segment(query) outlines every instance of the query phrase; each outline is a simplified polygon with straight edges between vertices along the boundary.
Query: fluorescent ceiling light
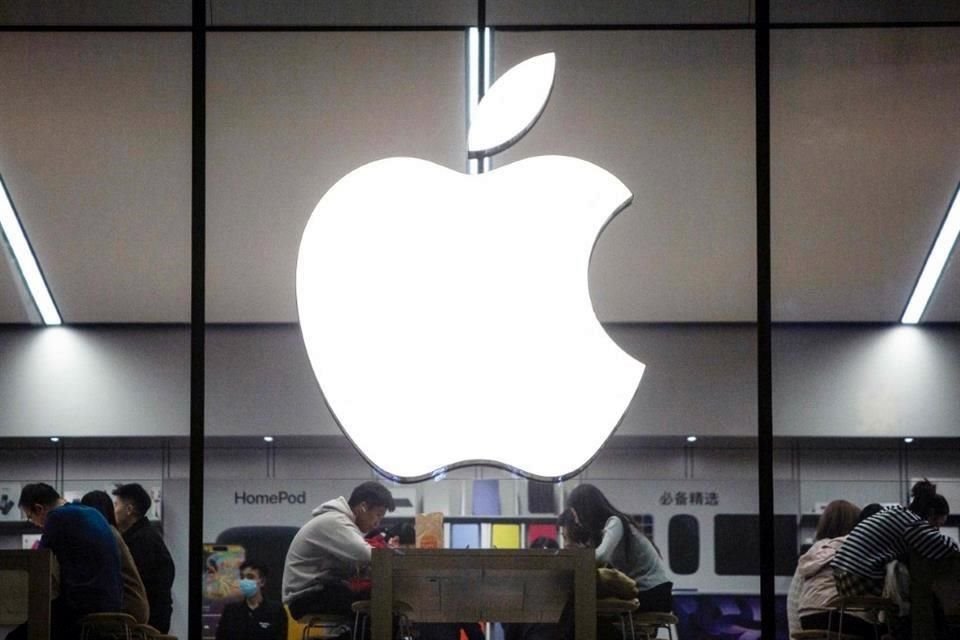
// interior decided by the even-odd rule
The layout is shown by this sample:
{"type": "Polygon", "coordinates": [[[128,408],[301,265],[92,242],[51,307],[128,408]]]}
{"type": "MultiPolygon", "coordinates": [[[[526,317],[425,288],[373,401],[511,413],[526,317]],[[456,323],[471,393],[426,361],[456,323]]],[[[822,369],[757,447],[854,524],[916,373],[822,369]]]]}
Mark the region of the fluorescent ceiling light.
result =
{"type": "Polygon", "coordinates": [[[62,324],[61,318],[22,226],[4,182],[0,175],[0,185],[4,194],[0,201],[0,227],[2,231],[24,283],[44,324],[49,326],[62,324]]]}
{"type": "Polygon", "coordinates": [[[954,194],[953,200],[931,250],[902,317],[901,322],[905,324],[917,324],[922,317],[932,294],[941,276],[946,263],[955,245],[960,229],[960,199],[958,195],[960,188],[954,194]]]}

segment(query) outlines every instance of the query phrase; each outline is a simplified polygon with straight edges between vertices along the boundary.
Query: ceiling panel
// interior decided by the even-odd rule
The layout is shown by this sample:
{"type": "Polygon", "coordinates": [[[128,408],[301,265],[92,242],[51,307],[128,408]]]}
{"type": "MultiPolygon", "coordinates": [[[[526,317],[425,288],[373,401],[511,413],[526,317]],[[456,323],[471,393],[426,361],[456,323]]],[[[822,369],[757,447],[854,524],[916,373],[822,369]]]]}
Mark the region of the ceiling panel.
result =
{"type": "Polygon", "coordinates": [[[937,0],[913,0],[906,2],[899,0],[805,0],[801,3],[794,0],[772,0],[770,4],[770,16],[772,22],[805,23],[870,23],[955,21],[960,19],[960,3],[937,0]]]}
{"type": "Polygon", "coordinates": [[[593,0],[589,2],[571,2],[567,0],[542,0],[536,3],[525,0],[487,0],[487,17],[489,25],[570,25],[627,24],[740,24],[752,22],[752,0],[672,0],[668,2],[657,0],[593,0]]]}
{"type": "Polygon", "coordinates": [[[191,35],[166,33],[7,33],[0,41],[0,168],[65,322],[184,322],[189,320],[190,282],[190,195],[191,173],[190,137],[191,117],[190,87],[191,35]]]}
{"type": "Polygon", "coordinates": [[[31,321],[24,299],[21,293],[23,289],[19,276],[15,268],[12,257],[6,247],[2,235],[0,235],[0,323],[27,323],[31,321]]]}
{"type": "Polygon", "coordinates": [[[394,0],[351,0],[347,2],[311,2],[299,0],[272,1],[256,0],[208,0],[209,23],[218,26],[254,25],[261,26],[302,26],[306,25],[365,26],[442,26],[475,24],[477,16],[477,0],[405,0],[401,3],[394,0]]]}
{"type": "Polygon", "coordinates": [[[322,195],[343,175],[368,162],[390,156],[417,156],[460,171],[465,168],[465,42],[461,32],[330,32],[322,33],[219,33],[209,35],[207,162],[207,319],[211,322],[289,322],[297,319],[294,288],[297,251],[305,223],[322,195]]]}
{"type": "Polygon", "coordinates": [[[93,26],[159,26],[190,26],[191,18],[191,0],[84,0],[80,2],[60,0],[3,0],[0,4],[0,25],[15,25],[68,26],[72,25],[93,26]]]}
{"type": "Polygon", "coordinates": [[[752,34],[744,31],[658,32],[563,31],[538,33],[497,33],[495,42],[497,75],[530,56],[549,51],[557,53],[556,80],[550,100],[536,127],[512,148],[495,158],[495,166],[541,154],[574,155],[599,165],[620,178],[633,194],[633,203],[607,226],[598,240],[590,268],[591,294],[600,320],[614,322],[754,321],[756,314],[754,90],[752,34]]]}
{"type": "Polygon", "coordinates": [[[898,321],[957,184],[960,167],[960,46],[960,29],[925,29],[883,29],[775,31],[771,37],[772,221],[773,317],[775,321],[898,321]]]}

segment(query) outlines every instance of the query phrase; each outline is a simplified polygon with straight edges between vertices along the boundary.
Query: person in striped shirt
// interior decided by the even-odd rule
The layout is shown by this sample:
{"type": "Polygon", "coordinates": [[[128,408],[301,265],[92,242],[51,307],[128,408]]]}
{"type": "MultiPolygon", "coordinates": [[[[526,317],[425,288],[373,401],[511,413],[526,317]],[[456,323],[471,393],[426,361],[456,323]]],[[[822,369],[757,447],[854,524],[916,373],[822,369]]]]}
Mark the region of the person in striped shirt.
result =
{"type": "Polygon", "coordinates": [[[949,509],[946,499],[936,492],[936,486],[925,479],[916,483],[911,490],[912,501],[907,508],[897,506],[885,509],[856,525],[837,552],[832,564],[838,594],[842,597],[882,594],[886,565],[893,560],[906,560],[911,548],[927,559],[941,559],[953,553],[960,553],[956,542],[937,530],[945,523],[949,509]]]}

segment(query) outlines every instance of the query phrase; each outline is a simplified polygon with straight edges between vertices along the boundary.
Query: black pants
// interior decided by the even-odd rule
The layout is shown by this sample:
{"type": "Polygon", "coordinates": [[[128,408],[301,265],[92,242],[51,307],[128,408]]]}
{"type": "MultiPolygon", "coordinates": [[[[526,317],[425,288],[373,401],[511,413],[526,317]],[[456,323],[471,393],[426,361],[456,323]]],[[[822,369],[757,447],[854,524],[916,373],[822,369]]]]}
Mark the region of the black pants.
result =
{"type": "Polygon", "coordinates": [[[351,607],[355,601],[369,599],[369,593],[358,593],[350,590],[346,585],[338,583],[329,583],[324,585],[322,589],[308,592],[293,598],[287,603],[291,616],[295,619],[299,619],[309,614],[327,614],[342,615],[352,619],[353,613],[351,607]]]}

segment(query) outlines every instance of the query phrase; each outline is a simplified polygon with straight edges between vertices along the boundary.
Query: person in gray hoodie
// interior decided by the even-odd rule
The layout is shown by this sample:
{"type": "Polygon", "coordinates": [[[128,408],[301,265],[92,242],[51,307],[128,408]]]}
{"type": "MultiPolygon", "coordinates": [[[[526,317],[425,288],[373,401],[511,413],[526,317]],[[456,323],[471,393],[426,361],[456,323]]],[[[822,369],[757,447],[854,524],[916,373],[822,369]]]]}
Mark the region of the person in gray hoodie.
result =
{"type": "Polygon", "coordinates": [[[303,525],[294,538],[286,555],[282,583],[282,598],[293,618],[299,619],[310,613],[323,613],[351,615],[351,604],[358,599],[368,598],[370,594],[351,588],[351,580],[362,577],[369,566],[372,555],[372,548],[363,535],[377,527],[386,513],[396,508],[391,492],[384,486],[373,481],[360,484],[353,491],[349,499],[342,497],[323,503],[313,511],[313,517],[303,525]]]}

